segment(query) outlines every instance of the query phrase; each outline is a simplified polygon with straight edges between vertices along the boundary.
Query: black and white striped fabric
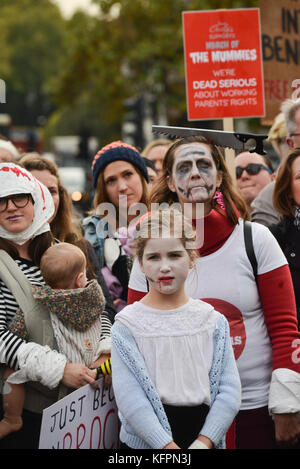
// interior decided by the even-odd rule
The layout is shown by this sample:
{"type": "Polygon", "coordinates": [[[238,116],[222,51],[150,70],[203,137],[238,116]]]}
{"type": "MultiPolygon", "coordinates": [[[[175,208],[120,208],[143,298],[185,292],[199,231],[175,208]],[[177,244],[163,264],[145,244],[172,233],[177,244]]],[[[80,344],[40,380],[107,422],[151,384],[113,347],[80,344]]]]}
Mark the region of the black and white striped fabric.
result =
{"type": "MultiPolygon", "coordinates": [[[[5,363],[9,368],[18,369],[17,355],[18,347],[22,344],[23,340],[19,338],[8,330],[8,325],[14,316],[19,306],[11,292],[0,279],[0,362],[5,363]]],[[[30,261],[16,257],[15,261],[19,267],[26,276],[32,285],[40,286],[45,284],[39,268],[30,261]]],[[[102,324],[100,341],[104,340],[111,335],[110,334],[111,322],[107,314],[103,311],[102,316],[102,324]]]]}

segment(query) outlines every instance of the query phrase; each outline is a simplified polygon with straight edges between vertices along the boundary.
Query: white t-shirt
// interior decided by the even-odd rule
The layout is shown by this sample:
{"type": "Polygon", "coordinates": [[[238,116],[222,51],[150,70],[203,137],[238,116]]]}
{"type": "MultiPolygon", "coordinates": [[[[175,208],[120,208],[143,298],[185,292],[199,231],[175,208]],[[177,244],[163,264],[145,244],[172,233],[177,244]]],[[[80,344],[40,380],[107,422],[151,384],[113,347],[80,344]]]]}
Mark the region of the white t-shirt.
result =
{"type": "Polygon", "coordinates": [[[210,393],[209,372],[212,364],[213,354],[213,335],[219,313],[216,312],[212,306],[200,300],[190,299],[186,304],[178,308],[170,310],[160,310],[149,307],[140,302],[136,302],[126,307],[116,316],[116,320],[129,328],[144,359],[150,377],[163,403],[176,406],[195,406],[204,403],[210,406],[210,393]]]}
{"type": "MultiPolygon", "coordinates": [[[[216,310],[224,314],[229,322],[232,343],[242,384],[242,404],[241,409],[249,409],[262,407],[268,405],[268,397],[272,371],[272,348],[265,322],[258,291],[252,268],[245,249],[243,230],[243,222],[235,227],[230,237],[218,251],[204,257],[197,259],[195,268],[191,270],[185,284],[187,295],[193,298],[198,298],[212,304],[216,310]]],[[[258,265],[258,274],[263,274],[287,264],[286,259],[276,240],[268,229],[263,225],[252,223],[253,243],[258,265]]],[[[129,288],[138,291],[147,291],[147,283],[137,261],[135,261],[129,283],[129,288]]]]}

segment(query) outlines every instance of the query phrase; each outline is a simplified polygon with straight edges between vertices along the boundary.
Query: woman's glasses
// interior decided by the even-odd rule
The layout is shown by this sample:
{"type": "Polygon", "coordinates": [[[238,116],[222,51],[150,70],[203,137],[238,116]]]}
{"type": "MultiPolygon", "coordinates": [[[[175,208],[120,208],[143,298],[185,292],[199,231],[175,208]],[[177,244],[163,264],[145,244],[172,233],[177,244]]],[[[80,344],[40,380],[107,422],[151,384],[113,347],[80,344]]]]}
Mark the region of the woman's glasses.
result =
{"type": "Polygon", "coordinates": [[[32,200],[31,194],[16,194],[6,197],[0,198],[0,213],[4,212],[7,209],[9,200],[11,200],[15,207],[18,208],[23,208],[28,204],[30,200],[32,200]]]}
{"type": "Polygon", "coordinates": [[[250,175],[256,175],[263,169],[267,170],[271,175],[273,172],[271,169],[266,166],[262,164],[255,163],[251,163],[244,167],[237,166],[236,169],[236,178],[238,179],[241,177],[244,170],[250,175]]]}

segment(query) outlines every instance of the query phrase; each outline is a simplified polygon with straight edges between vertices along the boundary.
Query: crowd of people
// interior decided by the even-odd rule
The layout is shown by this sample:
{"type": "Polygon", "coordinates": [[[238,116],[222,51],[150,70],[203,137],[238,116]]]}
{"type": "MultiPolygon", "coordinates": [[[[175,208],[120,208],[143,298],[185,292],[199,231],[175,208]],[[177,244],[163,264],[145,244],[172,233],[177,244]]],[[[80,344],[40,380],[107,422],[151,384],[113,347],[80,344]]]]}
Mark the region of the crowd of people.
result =
{"type": "Polygon", "coordinates": [[[111,357],[112,375],[104,377],[106,387],[113,386],[120,422],[120,449],[251,449],[300,448],[300,277],[299,272],[300,182],[300,100],[286,100],[269,133],[269,138],[280,160],[279,168],[274,169],[268,156],[245,151],[235,157],[235,177],[231,175],[222,152],[214,143],[201,136],[191,136],[176,140],[156,139],[141,151],[122,141],[111,142],[100,149],[93,159],[91,170],[94,192],[93,208],[82,220],[76,216],[70,197],[61,182],[57,165],[39,154],[20,155],[10,141],[0,138],[0,449],[38,448],[42,411],[75,389],[87,384],[97,388],[98,367],[111,357]],[[6,265],[13,271],[18,288],[13,287],[5,273],[6,265]],[[87,355],[81,345],[89,337],[91,349],[87,355]],[[20,300],[19,289],[26,291],[28,305],[20,300]],[[44,335],[45,322],[52,333],[44,335]],[[29,322],[34,311],[34,328],[29,322]]]}

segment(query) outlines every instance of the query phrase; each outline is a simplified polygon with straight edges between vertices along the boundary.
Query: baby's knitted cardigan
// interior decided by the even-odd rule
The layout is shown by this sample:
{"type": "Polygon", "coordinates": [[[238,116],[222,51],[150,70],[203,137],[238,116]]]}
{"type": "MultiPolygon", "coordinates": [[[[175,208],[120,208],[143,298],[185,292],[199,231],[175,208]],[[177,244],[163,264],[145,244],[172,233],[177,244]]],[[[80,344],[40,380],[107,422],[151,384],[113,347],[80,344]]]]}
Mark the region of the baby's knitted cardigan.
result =
{"type": "MultiPolygon", "coordinates": [[[[102,290],[96,279],[94,279],[88,282],[87,286],[83,288],[65,289],[60,289],[54,290],[47,285],[41,286],[32,286],[33,295],[35,299],[46,306],[52,313],[57,315],[58,319],[66,326],[72,327],[78,331],[86,331],[100,315],[104,308],[105,300],[102,290]]],[[[27,331],[23,312],[18,310],[9,325],[9,330],[24,340],[29,341],[28,331],[27,331]]]]}
{"type": "MultiPolygon", "coordinates": [[[[173,439],[169,423],[159,396],[148,374],[144,360],[129,329],[116,321],[111,330],[112,343],[113,383],[116,400],[119,410],[119,415],[122,425],[120,435],[121,441],[135,449],[161,449],[173,439]],[[140,413],[141,418],[136,417],[140,413]]],[[[214,351],[213,360],[209,376],[210,380],[211,403],[209,413],[201,430],[201,434],[211,439],[217,449],[225,449],[225,434],[239,409],[241,401],[241,385],[232,349],[227,320],[220,313],[214,333],[214,351]]]]}

